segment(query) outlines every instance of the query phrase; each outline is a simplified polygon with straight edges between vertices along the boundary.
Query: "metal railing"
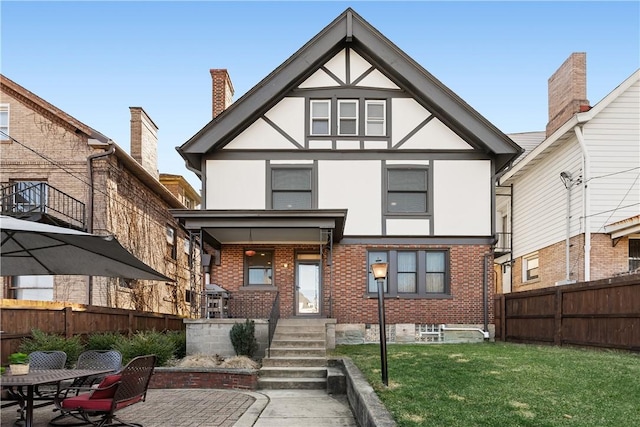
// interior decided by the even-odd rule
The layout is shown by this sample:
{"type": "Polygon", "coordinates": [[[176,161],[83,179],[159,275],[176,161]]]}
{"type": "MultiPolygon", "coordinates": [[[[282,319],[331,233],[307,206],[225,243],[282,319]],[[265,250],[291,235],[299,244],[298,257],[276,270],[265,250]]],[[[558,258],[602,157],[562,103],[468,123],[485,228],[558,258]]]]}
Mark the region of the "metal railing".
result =
{"type": "Polygon", "coordinates": [[[511,233],[503,232],[498,232],[497,235],[498,241],[496,242],[494,252],[497,254],[505,254],[511,252],[511,233]]]}
{"type": "Polygon", "coordinates": [[[279,292],[277,292],[272,306],[268,322],[269,330],[268,334],[268,338],[267,357],[270,357],[270,353],[271,345],[275,332],[278,320],[280,317],[280,303],[279,305],[280,296],[279,292]]]}
{"type": "Polygon", "coordinates": [[[84,203],[50,185],[45,182],[36,182],[20,181],[5,185],[0,188],[0,212],[4,215],[19,217],[29,216],[35,214],[46,215],[74,228],[86,230],[86,208],[84,203]]]}

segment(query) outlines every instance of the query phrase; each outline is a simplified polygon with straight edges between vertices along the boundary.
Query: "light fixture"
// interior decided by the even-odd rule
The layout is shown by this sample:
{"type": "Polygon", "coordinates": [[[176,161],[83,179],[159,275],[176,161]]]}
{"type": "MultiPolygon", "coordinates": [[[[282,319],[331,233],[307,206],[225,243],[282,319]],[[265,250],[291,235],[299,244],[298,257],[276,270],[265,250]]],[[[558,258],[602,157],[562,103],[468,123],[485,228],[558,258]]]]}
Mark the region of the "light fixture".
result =
{"type": "MultiPolygon", "coordinates": [[[[245,255],[249,257],[253,257],[256,253],[256,251],[252,249],[248,249],[244,251],[245,255]]],[[[249,240],[250,246],[253,242],[252,241],[252,230],[253,229],[249,228],[249,240]]]]}
{"type": "Polygon", "coordinates": [[[379,320],[380,340],[381,364],[382,383],[386,386],[388,386],[387,353],[386,346],[386,328],[384,302],[383,288],[385,279],[387,275],[388,264],[379,259],[375,259],[377,260],[370,266],[375,280],[377,281],[378,295],[379,320]]]}

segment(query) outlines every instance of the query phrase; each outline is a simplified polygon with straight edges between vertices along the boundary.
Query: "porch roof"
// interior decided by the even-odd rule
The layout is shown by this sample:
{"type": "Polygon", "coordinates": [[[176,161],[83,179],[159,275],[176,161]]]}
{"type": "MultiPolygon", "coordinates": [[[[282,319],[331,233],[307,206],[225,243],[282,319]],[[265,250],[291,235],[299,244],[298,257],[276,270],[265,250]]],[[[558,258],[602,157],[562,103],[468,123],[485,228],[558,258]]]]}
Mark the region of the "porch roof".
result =
{"type": "Polygon", "coordinates": [[[189,231],[203,231],[203,240],[217,248],[224,244],[242,244],[247,245],[270,244],[328,244],[329,235],[326,231],[331,231],[333,241],[338,242],[342,239],[346,220],[347,210],[195,210],[186,210],[174,209],[169,212],[189,231]]]}

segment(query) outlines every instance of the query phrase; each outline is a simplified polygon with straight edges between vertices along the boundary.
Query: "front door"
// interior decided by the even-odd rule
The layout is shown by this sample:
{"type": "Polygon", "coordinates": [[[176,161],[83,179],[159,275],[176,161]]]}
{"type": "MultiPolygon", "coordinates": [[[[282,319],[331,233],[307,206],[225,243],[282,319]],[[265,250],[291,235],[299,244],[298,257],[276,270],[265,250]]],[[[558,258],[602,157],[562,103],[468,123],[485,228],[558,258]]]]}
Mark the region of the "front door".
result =
{"type": "Polygon", "coordinates": [[[295,310],[297,315],[320,314],[321,289],[320,280],[320,261],[302,261],[298,260],[296,266],[296,306],[295,310]]]}

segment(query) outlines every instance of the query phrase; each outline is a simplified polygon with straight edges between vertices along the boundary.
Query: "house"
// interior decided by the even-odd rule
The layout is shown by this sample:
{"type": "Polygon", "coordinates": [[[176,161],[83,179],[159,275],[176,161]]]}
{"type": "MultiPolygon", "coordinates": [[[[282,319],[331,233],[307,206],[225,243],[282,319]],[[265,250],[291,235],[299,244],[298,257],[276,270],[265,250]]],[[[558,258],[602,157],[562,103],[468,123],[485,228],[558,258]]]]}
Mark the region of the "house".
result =
{"type": "Polygon", "coordinates": [[[199,195],[183,180],[172,178],[175,194],[161,183],[157,169],[157,126],[141,107],[131,107],[131,156],[109,138],[64,112],[5,76],[0,76],[1,97],[0,102],[0,147],[2,154],[0,161],[0,206],[2,214],[76,229],[102,235],[114,235],[126,249],[153,268],[176,281],[172,283],[99,277],[69,276],[23,276],[2,278],[2,297],[29,300],[59,301],[187,315],[198,315],[202,280],[199,270],[199,253],[192,237],[182,229],[170,213],[169,209],[192,207],[200,204],[199,195]]]}
{"type": "Polygon", "coordinates": [[[232,317],[266,318],[279,310],[280,318],[317,317],[335,320],[336,342],[364,342],[378,339],[377,285],[369,266],[378,259],[387,263],[389,271],[384,287],[389,341],[441,340],[448,327],[464,327],[466,336],[483,339],[481,332],[492,328],[493,243],[495,239],[494,178],[522,149],[357,14],[349,8],[235,103],[228,105],[233,88],[226,70],[212,70],[213,119],[178,149],[190,168],[199,172],[203,185],[203,204],[200,210],[171,210],[183,225],[219,250],[210,267],[211,282],[230,292],[229,313],[232,317]]]}
{"type": "Polygon", "coordinates": [[[544,133],[512,134],[512,139],[529,149],[499,178],[496,203],[498,227],[512,242],[496,256],[495,262],[499,267],[498,292],[519,291],[606,278],[639,269],[640,262],[640,70],[636,71],[594,106],[590,106],[586,96],[586,53],[573,53],[549,79],[549,122],[544,133]]]}

